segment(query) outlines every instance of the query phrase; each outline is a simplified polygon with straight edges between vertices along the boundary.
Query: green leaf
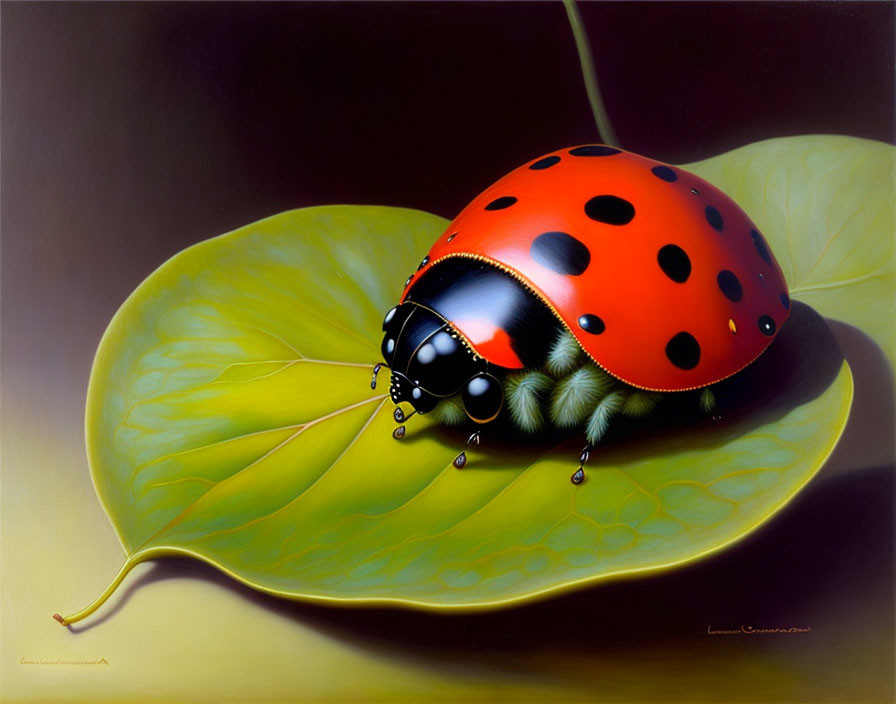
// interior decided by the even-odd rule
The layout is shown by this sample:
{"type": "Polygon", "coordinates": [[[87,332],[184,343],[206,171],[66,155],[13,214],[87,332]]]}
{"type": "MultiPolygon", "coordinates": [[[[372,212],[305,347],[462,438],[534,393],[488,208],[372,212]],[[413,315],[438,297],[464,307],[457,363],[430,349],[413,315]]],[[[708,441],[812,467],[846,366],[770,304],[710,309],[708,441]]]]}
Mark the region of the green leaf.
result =
{"type": "Polygon", "coordinates": [[[894,275],[894,213],[894,168],[896,152],[891,145],[852,137],[819,135],[762,141],[686,167],[731,195],[759,226],[781,265],[793,297],[808,304],[826,316],[858,327],[882,347],[892,365],[896,363],[896,279],[894,275]]]}
{"type": "MultiPolygon", "coordinates": [[[[510,446],[488,435],[461,472],[450,465],[466,434],[435,427],[427,417],[414,416],[403,441],[393,440],[392,406],[381,388],[370,389],[371,367],[378,360],[382,315],[398,300],[403,282],[447,222],[418,211],[380,207],[331,206],[283,213],[183,251],[159,268],[126,300],[101,341],[90,382],[87,410],[88,451],[96,488],[129,557],[120,574],[94,604],[62,621],[70,623],[94,611],[136,563],[167,555],[191,555],[212,564],[244,583],[280,596],[329,602],[402,603],[435,608],[477,608],[512,602],[616,576],[658,570],[697,559],[746,535],[792,498],[827,459],[846,423],[852,396],[852,377],[826,325],[809,307],[798,304],[770,350],[718,394],[723,421],[668,416],[653,422],[632,421],[592,455],[585,484],[570,484],[581,439],[510,446]]],[[[696,165],[706,177],[723,185],[730,160],[786,169],[765,154],[801,154],[800,163],[822,164],[831,149],[826,138],[800,138],[763,143],[696,165]]],[[[806,269],[792,254],[815,251],[817,233],[799,230],[797,216],[779,208],[777,192],[770,208],[754,212],[788,274],[806,269]],[[787,220],[789,248],[775,239],[787,220]]],[[[825,316],[882,305],[880,285],[871,278],[819,290],[813,302],[825,316]]],[[[836,203],[854,203],[848,194],[878,187],[858,179],[856,168],[823,178],[819,189],[840,178],[836,203]]],[[[762,169],[753,165],[732,190],[742,202],[762,169]]],[[[850,139],[848,147],[876,159],[880,146],[850,139]]],[[[809,273],[834,272],[825,259],[809,273]]],[[[837,238],[858,237],[846,226],[837,238]]],[[[860,236],[876,242],[888,232],[860,236]]],[[[845,221],[831,205],[828,218],[845,221]]]]}

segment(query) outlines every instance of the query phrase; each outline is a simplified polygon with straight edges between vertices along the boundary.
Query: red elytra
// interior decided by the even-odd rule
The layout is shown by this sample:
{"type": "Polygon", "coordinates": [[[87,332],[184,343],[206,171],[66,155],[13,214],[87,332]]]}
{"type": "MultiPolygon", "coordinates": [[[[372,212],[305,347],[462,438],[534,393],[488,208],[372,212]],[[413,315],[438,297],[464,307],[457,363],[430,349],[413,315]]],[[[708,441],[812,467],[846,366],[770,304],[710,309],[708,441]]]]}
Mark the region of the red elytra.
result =
{"type": "MultiPolygon", "coordinates": [[[[553,152],[516,169],[482,192],[460,213],[430,250],[428,263],[412,277],[404,293],[433,265],[446,257],[469,257],[491,262],[516,278],[543,300],[574,335],[589,356],[612,375],[633,386],[662,392],[700,388],[728,377],[749,364],[766,349],[789,314],[790,301],[783,273],[754,224],[729,196],[693,174],[632,153],[600,145],[585,145],[553,152]]],[[[514,369],[522,367],[505,333],[479,321],[451,320],[477,353],[496,365],[514,369]]]]}

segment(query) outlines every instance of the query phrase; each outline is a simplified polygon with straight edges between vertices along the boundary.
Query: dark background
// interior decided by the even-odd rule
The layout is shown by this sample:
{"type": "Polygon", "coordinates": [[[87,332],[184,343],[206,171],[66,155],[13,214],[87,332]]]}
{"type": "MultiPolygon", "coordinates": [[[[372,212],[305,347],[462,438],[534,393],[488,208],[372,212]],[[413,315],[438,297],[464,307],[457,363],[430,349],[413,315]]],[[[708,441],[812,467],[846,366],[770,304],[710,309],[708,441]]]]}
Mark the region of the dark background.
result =
{"type": "MultiPolygon", "coordinates": [[[[559,146],[598,141],[565,11],[560,3],[49,3],[2,4],[2,365],[5,393],[13,386],[58,405],[79,423],[92,355],[108,321],[129,292],[160,263],[189,244],[286,209],[329,203],[367,203],[415,207],[451,218],[476,192],[514,166],[559,146]]],[[[202,567],[175,564],[158,568],[157,576],[214,579],[277,611],[364,648],[436,667],[457,664],[484,672],[545,671],[556,677],[605,677],[602,692],[628,698],[607,682],[614,667],[655,674],[645,699],[892,701],[893,695],[893,499],[892,438],[863,439],[854,422],[832,462],[789,507],[750,539],[707,561],[656,578],[604,586],[530,606],[489,614],[450,617],[388,611],[341,611],[291,604],[257,596],[202,567]],[[756,669],[756,688],[748,692],[675,689],[676,678],[656,673],[716,666],[756,669]],[[810,625],[812,633],[789,638],[716,639],[705,636],[705,626],[735,627],[741,623],[763,626],[810,625]],[[791,690],[763,682],[763,662],[787,669],[791,690]],[[849,450],[877,442],[869,467],[849,450]]],[[[806,133],[836,133],[894,142],[894,3],[582,3],[608,113],[624,147],[670,163],[698,160],[759,139],[806,133]]],[[[857,377],[857,404],[870,403],[892,421],[892,380],[878,351],[856,342],[847,352],[857,377]]]]}

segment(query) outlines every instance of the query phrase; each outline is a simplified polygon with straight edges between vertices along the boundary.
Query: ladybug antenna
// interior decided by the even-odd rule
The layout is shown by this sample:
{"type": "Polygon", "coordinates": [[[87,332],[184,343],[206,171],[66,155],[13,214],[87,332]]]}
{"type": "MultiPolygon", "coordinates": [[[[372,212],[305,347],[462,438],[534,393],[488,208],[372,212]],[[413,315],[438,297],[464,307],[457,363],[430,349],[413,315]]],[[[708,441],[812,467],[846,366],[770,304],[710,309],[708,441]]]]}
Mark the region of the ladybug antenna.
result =
{"type": "Polygon", "coordinates": [[[377,381],[377,376],[380,370],[384,367],[388,368],[387,364],[381,362],[376,364],[373,368],[372,377],[370,384],[370,389],[376,389],[377,381]]]}

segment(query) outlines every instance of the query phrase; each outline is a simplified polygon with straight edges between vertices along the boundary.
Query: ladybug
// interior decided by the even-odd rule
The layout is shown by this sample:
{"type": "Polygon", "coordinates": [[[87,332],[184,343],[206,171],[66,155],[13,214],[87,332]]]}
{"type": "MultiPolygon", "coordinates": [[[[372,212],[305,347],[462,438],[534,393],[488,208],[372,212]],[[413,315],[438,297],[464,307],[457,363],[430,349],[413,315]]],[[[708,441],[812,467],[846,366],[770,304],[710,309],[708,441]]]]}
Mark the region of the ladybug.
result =
{"type": "MultiPolygon", "coordinates": [[[[698,401],[707,413],[716,405],[712,385],[738,372],[764,352],[789,315],[790,301],[784,276],[760,231],[730,197],[690,172],[607,145],[592,144],[555,151],[519,167],[483,191],[452,222],[406,282],[400,302],[386,314],[383,324],[382,363],[375,365],[372,388],[383,365],[391,369],[390,394],[399,424],[416,413],[432,413],[440,423],[454,424],[472,421],[480,428],[502,415],[523,433],[534,433],[549,425],[558,429],[582,428],[587,442],[571,480],[577,485],[585,479],[584,464],[616,415],[644,416],[667,396],[700,389],[698,401]],[[407,415],[400,404],[408,403],[414,410],[407,415]]],[[[464,451],[453,462],[459,469],[467,462],[464,451]]],[[[392,435],[402,438],[406,426],[400,425],[392,435]]],[[[478,429],[466,444],[479,443],[478,429]]]]}

